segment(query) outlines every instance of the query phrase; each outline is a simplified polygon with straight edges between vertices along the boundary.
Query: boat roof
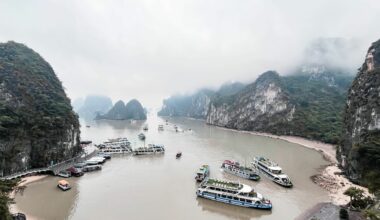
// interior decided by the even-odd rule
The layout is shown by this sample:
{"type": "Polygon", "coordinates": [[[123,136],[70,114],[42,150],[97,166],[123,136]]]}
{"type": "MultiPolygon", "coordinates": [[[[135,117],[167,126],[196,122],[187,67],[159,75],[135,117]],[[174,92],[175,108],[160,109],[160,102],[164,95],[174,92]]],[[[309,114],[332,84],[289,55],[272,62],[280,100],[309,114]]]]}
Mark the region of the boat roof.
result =
{"type": "Polygon", "coordinates": [[[281,178],[287,178],[285,179],[290,178],[285,174],[279,174],[281,175],[277,175],[281,178]]]}
{"type": "MultiPolygon", "coordinates": [[[[235,190],[242,190],[244,187],[244,185],[239,183],[233,182],[229,182],[216,179],[206,179],[208,180],[204,182],[204,184],[210,186],[223,188],[235,190]]],[[[247,189],[248,188],[244,189],[247,190],[247,189]]]]}
{"type": "Polygon", "coordinates": [[[60,180],[58,183],[61,185],[67,185],[70,183],[68,181],[64,180],[60,180]]]}
{"type": "Polygon", "coordinates": [[[277,166],[272,166],[268,167],[269,169],[274,170],[280,171],[283,169],[281,167],[277,166]]]}

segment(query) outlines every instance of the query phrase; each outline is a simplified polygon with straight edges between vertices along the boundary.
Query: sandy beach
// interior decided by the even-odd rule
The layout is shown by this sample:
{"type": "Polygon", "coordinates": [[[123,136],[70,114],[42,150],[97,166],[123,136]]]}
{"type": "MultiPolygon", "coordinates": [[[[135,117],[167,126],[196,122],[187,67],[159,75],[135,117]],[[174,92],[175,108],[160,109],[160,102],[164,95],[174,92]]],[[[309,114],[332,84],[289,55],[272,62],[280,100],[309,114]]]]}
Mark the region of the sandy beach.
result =
{"type": "MultiPolygon", "coordinates": [[[[26,186],[31,183],[34,182],[35,182],[47,177],[47,175],[35,175],[37,176],[33,176],[23,177],[17,186],[17,187],[21,187],[26,186]]],[[[18,213],[20,212],[26,215],[26,216],[28,220],[36,220],[38,219],[34,217],[29,215],[26,213],[22,212],[23,211],[19,209],[16,203],[12,204],[11,204],[9,208],[11,213],[18,213]]],[[[10,193],[10,197],[13,198],[15,197],[16,193],[16,191],[14,190],[10,193]]]]}

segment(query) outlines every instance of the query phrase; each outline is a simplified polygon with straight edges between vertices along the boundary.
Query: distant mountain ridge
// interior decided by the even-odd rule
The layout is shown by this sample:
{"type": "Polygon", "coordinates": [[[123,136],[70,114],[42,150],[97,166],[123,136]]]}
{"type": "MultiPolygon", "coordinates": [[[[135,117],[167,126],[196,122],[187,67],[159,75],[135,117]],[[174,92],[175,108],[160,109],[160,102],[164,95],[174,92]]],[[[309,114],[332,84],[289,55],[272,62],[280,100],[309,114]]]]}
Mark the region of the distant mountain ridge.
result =
{"type": "Polygon", "coordinates": [[[192,95],[179,97],[175,96],[165,100],[162,110],[157,114],[161,116],[182,116],[203,119],[210,124],[234,129],[267,132],[282,135],[294,135],[331,143],[338,143],[342,132],[342,120],[347,91],[353,79],[351,74],[325,68],[306,72],[301,69],[291,75],[281,76],[276,71],[269,71],[258,77],[256,81],[247,85],[240,84],[230,93],[223,93],[224,87],[222,91],[210,91],[206,93],[202,90],[192,95]]]}
{"type": "Polygon", "coordinates": [[[137,120],[146,120],[147,116],[146,117],[146,112],[139,101],[135,99],[133,99],[130,101],[125,105],[123,101],[119,100],[107,113],[103,114],[99,114],[94,118],[97,120],[103,119],[114,120],[130,120],[128,119],[137,120]]]}

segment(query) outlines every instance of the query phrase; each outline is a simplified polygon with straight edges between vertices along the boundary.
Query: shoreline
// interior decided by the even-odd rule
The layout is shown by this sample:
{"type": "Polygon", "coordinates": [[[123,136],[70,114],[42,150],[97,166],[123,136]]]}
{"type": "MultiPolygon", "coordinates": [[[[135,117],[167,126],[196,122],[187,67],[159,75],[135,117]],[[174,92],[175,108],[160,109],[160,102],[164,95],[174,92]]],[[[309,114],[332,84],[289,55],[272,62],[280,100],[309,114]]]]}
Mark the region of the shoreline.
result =
{"type": "Polygon", "coordinates": [[[329,201],[324,202],[330,202],[335,205],[339,206],[348,204],[350,200],[349,196],[344,195],[344,192],[350,187],[355,187],[364,190],[364,195],[372,197],[374,196],[370,193],[369,193],[368,189],[362,186],[352,183],[347,177],[343,175],[343,171],[338,167],[338,162],[336,158],[336,146],[334,145],[325,143],[296,136],[281,136],[268,133],[264,133],[251,131],[244,131],[232,129],[216,126],[222,129],[241,133],[245,133],[260,136],[281,140],[300,145],[307,148],[315,150],[322,154],[323,158],[331,164],[321,167],[321,168],[316,175],[310,177],[313,182],[328,192],[329,201]]]}
{"type": "MultiPolygon", "coordinates": [[[[49,176],[47,175],[32,175],[34,176],[29,176],[21,178],[21,181],[17,184],[16,188],[19,187],[27,187],[27,185],[32,184],[30,183],[36,182],[45,178],[49,176]]],[[[24,212],[18,207],[16,202],[14,203],[9,205],[9,210],[11,214],[20,213],[26,214],[25,215],[27,220],[36,220],[38,219],[24,212]]],[[[10,198],[14,199],[17,193],[17,189],[14,189],[9,195],[10,198]]]]}

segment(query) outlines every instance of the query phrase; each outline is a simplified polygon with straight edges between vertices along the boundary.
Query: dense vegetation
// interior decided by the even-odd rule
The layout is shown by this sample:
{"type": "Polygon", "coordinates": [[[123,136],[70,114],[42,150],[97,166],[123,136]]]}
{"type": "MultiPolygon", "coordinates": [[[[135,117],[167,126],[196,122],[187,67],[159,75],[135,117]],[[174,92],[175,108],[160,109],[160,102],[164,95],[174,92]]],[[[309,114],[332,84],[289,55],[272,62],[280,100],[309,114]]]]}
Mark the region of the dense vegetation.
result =
{"type": "Polygon", "coordinates": [[[343,127],[343,114],[347,95],[347,91],[352,80],[352,76],[342,75],[335,75],[331,72],[329,77],[333,77],[334,84],[330,84],[322,78],[313,80],[307,75],[297,75],[287,76],[283,78],[284,87],[289,95],[291,101],[296,107],[294,118],[288,126],[290,127],[290,134],[304,137],[330,143],[337,144],[341,138],[343,127]]]}
{"type": "Polygon", "coordinates": [[[0,44],[0,170],[4,175],[24,169],[45,166],[52,161],[55,162],[71,157],[76,154],[81,150],[79,146],[79,123],[76,114],[73,113],[70,101],[67,97],[63,89],[61,84],[50,65],[37,53],[23,45],[13,42],[0,44]]]}
{"type": "Polygon", "coordinates": [[[13,189],[18,181],[19,180],[10,180],[12,181],[7,180],[5,181],[0,181],[0,219],[3,220],[11,220],[12,218],[9,211],[9,206],[13,201],[10,197],[9,199],[9,194],[13,189]]]}

